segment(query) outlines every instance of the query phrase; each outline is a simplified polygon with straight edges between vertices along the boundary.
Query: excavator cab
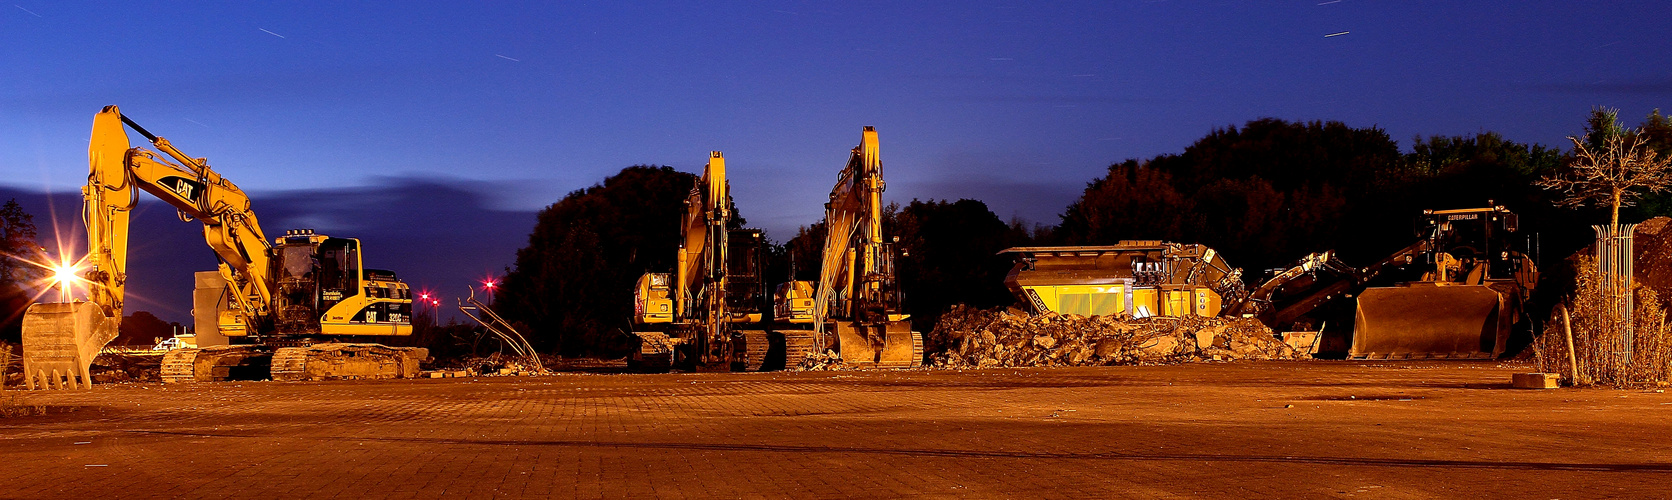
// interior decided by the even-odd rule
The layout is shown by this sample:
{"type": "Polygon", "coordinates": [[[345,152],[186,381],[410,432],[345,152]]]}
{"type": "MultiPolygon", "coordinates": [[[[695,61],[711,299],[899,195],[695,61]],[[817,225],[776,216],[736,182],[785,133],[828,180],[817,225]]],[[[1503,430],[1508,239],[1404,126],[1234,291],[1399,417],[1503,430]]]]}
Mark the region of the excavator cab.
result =
{"type": "Polygon", "coordinates": [[[774,315],[775,321],[795,324],[809,324],[813,322],[813,313],[815,305],[813,283],[808,281],[791,281],[777,285],[774,294],[774,315]]]}
{"type": "Polygon", "coordinates": [[[402,336],[411,334],[410,314],[411,306],[410,288],[391,271],[364,268],[361,261],[360,241],[353,238],[335,238],[315,233],[309,229],[295,229],[275,239],[271,264],[276,283],[274,306],[275,332],[281,336],[328,336],[349,335],[402,336]]]}

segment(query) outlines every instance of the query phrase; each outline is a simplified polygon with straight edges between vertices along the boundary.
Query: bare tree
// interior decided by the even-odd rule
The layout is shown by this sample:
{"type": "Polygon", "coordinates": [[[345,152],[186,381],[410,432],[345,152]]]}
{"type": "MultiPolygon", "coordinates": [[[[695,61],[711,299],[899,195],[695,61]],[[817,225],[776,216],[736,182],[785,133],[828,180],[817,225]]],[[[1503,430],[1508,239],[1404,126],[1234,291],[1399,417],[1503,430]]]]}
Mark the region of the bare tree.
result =
{"type": "Polygon", "coordinates": [[[1672,161],[1646,146],[1647,140],[1637,129],[1626,129],[1617,125],[1615,110],[1595,110],[1593,114],[1593,132],[1585,141],[1573,136],[1568,137],[1575,145],[1574,157],[1566,169],[1540,179],[1534,183],[1547,190],[1560,191],[1561,197],[1554,202],[1559,206],[1574,208],[1590,205],[1611,207],[1611,228],[1618,229],[1620,207],[1633,205],[1644,192],[1659,193],[1672,187],[1672,161]]]}

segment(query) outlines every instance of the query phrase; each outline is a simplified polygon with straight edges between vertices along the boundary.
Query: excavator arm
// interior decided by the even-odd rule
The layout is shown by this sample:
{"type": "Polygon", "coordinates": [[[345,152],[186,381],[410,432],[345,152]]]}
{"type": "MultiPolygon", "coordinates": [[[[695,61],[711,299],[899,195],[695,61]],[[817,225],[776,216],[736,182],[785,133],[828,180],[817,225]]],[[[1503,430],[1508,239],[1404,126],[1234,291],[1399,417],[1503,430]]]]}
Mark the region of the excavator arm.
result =
{"type": "Polygon", "coordinates": [[[89,143],[89,177],[83,189],[83,217],[88,233],[88,269],[82,276],[89,283],[88,302],[35,303],[26,312],[22,326],[26,387],[91,385],[89,365],[105,344],[116,337],[124,312],[130,217],[141,189],[176,207],[182,217],[203,221],[205,239],[221,260],[220,273],[234,289],[234,312],[247,330],[254,331],[270,305],[269,248],[244,193],[211,170],[204,159],[190,157],[122,115],[116,106],[107,106],[95,116],[89,143]],[[171,163],[156,152],[130,146],[124,125],[133,128],[176,163],[171,163]]]}
{"type": "Polygon", "coordinates": [[[145,191],[177,208],[183,219],[202,221],[205,240],[221,261],[220,272],[234,290],[234,306],[246,328],[255,332],[256,322],[267,315],[272,296],[269,262],[272,251],[244,192],[212,170],[204,159],[186,156],[165,139],[152,134],[120,113],[116,106],[107,106],[95,117],[89,149],[90,174],[84,190],[84,221],[88,229],[90,269],[85,278],[92,283],[89,300],[99,305],[112,321],[120,321],[123,308],[130,212],[137,202],[137,190],[145,191]],[[130,146],[123,124],[140,133],[176,163],[171,163],[154,151],[130,146]]]}
{"type": "Polygon", "coordinates": [[[826,319],[831,316],[831,302],[841,296],[838,307],[842,316],[852,316],[851,307],[857,295],[871,296],[879,284],[860,279],[877,272],[876,262],[883,243],[881,227],[881,194],[884,189],[876,130],[868,125],[863,131],[861,144],[852,149],[849,161],[840,174],[826,205],[826,235],[823,247],[820,276],[815,295],[814,320],[815,330],[822,331],[826,319]],[[855,248],[856,239],[860,244],[855,248]]]}
{"type": "Polygon", "coordinates": [[[836,347],[844,362],[857,366],[878,366],[904,368],[919,366],[922,360],[922,334],[911,330],[907,315],[900,313],[898,292],[892,288],[895,280],[891,250],[885,243],[882,226],[883,210],[881,195],[885,188],[879,154],[877,133],[872,126],[863,128],[861,144],[853,148],[826,205],[826,231],[819,281],[814,295],[813,320],[815,345],[836,347]]]}

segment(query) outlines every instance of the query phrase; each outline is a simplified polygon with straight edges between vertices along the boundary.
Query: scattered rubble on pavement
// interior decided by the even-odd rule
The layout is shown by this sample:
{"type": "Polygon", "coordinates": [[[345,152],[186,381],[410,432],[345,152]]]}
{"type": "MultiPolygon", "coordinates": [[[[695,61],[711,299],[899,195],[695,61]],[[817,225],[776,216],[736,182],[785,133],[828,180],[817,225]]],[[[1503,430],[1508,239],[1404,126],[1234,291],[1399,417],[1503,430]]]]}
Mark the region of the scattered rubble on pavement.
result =
{"type": "Polygon", "coordinates": [[[1050,313],[1034,316],[1012,310],[985,310],[956,305],[940,319],[929,337],[931,349],[942,349],[930,356],[930,365],[942,368],[970,368],[1038,366],[1093,366],[1246,359],[1311,359],[1311,339],[1298,339],[1294,346],[1278,338],[1268,327],[1253,318],[1215,318],[1195,316],[1124,319],[1108,316],[1087,317],[1050,313]]]}

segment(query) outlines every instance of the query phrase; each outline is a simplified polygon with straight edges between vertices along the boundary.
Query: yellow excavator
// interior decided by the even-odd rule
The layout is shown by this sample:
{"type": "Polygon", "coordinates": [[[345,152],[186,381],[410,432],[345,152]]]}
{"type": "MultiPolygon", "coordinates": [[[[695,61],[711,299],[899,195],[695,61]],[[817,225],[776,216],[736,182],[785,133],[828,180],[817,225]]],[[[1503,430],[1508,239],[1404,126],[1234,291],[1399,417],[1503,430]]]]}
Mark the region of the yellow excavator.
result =
{"type": "Polygon", "coordinates": [[[883,236],[881,195],[885,189],[875,128],[868,126],[863,128],[861,144],[853,148],[826,205],[826,233],[822,252],[819,279],[816,283],[792,282],[780,285],[775,292],[776,334],[782,336],[791,365],[801,361],[794,354],[810,348],[837,351],[844,364],[858,367],[913,368],[920,366],[923,358],[922,334],[911,330],[909,315],[902,311],[902,299],[895,271],[893,245],[883,236]]]}
{"type": "Polygon", "coordinates": [[[645,273],[638,279],[634,291],[633,333],[640,345],[628,361],[638,371],[663,372],[674,366],[692,370],[761,370],[768,342],[763,320],[767,300],[762,275],[765,240],[759,229],[731,228],[733,207],[723,154],[715,150],[685,202],[685,210],[681,219],[681,238],[673,273],[645,273]]]}
{"type": "Polygon", "coordinates": [[[64,380],[46,367],[86,377],[86,366],[63,366],[73,352],[95,352],[113,337],[123,316],[130,215],[141,189],[177,208],[182,221],[201,221],[205,239],[219,260],[218,272],[198,274],[198,299],[194,311],[201,345],[210,325],[229,345],[176,349],[165,354],[161,373],[166,383],[246,378],[283,380],[414,377],[428,350],[339,341],[351,339],[410,336],[411,291],[391,272],[364,268],[358,239],[329,237],[309,230],[293,230],[268,242],[245,192],[210,168],[206,159],[190,157],[121,114],[117,106],[106,106],[94,119],[89,149],[90,174],[83,190],[83,218],[88,231],[88,270],[83,273],[89,300],[33,304],[25,314],[24,335],[42,355],[37,367],[26,367],[32,382],[37,375],[61,386],[64,380]],[[124,124],[148,139],[161,153],[130,145],[124,124]]]}

